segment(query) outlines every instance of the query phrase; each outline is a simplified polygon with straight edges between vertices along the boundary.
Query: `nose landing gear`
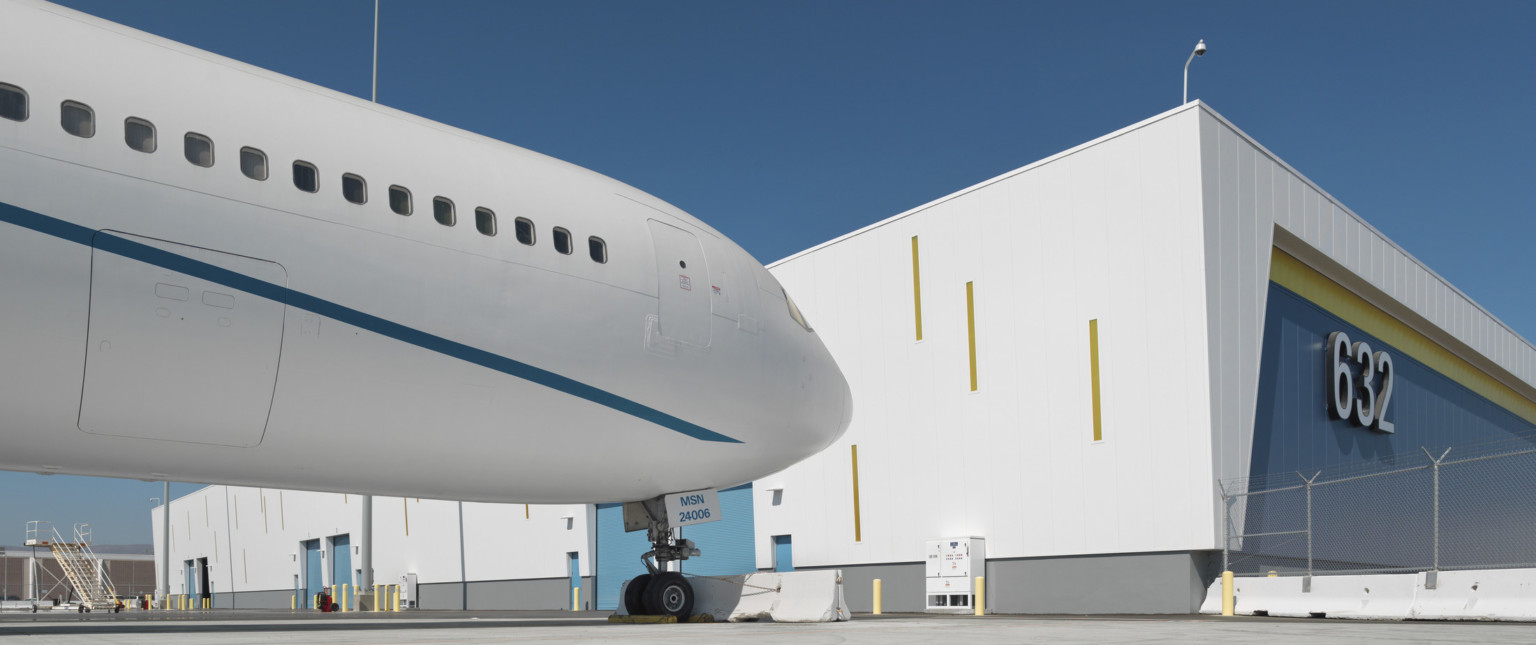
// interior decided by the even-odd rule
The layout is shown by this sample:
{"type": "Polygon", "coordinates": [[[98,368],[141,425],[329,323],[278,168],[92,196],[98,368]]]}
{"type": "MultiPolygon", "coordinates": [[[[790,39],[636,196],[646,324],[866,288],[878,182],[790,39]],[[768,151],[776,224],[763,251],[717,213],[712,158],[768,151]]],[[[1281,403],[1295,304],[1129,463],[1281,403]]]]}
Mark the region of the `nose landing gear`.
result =
{"type": "Polygon", "coordinates": [[[625,503],[623,508],[625,531],[646,530],[653,548],[640,557],[649,573],[635,577],[625,589],[623,601],[626,612],[636,615],[669,615],[685,619],[692,614],[695,598],[693,587],[680,572],[665,570],[668,562],[685,560],[701,554],[692,541],[683,539],[674,539],[666,517],[664,498],[658,497],[649,500],[625,503]]]}

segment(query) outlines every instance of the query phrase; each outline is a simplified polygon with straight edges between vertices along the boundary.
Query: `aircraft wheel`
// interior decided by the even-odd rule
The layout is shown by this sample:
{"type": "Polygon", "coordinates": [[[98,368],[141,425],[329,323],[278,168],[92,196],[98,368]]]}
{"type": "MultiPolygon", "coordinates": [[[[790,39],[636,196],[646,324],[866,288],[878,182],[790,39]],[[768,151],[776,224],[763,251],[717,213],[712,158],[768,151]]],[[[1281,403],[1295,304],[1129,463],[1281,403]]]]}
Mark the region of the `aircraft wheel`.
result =
{"type": "Polygon", "coordinates": [[[652,578],[651,574],[643,574],[631,580],[625,588],[623,601],[625,610],[632,615],[646,615],[650,613],[645,606],[644,593],[652,578]]]}
{"type": "Polygon", "coordinates": [[[692,614],[695,597],[691,585],[679,572],[664,572],[657,575],[647,587],[644,598],[644,603],[653,615],[669,615],[684,618],[692,614]]]}

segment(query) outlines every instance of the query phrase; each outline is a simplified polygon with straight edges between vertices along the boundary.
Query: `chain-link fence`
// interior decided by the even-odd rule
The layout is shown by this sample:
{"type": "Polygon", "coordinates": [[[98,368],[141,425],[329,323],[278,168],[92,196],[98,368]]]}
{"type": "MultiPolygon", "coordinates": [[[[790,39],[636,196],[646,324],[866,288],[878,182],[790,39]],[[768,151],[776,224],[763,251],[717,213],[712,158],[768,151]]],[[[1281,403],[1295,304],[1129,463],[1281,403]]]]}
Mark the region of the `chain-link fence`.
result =
{"type": "Polygon", "coordinates": [[[1221,482],[1225,532],[1224,569],[1239,575],[1305,575],[1339,573],[1382,573],[1497,568],[1536,567],[1536,449],[1526,440],[1504,444],[1440,450],[1382,460],[1377,471],[1322,471],[1221,482]]]}

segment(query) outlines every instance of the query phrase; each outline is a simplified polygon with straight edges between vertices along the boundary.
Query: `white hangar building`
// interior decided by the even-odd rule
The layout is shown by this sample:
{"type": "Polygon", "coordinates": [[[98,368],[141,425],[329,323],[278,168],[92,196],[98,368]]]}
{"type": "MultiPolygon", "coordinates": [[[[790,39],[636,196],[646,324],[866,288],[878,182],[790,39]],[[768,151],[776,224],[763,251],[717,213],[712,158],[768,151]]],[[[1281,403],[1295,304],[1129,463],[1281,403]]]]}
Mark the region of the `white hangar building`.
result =
{"type": "MultiPolygon", "coordinates": [[[[1536,432],[1536,348],[1209,107],[1196,101],[794,255],[770,266],[837,358],[853,389],[856,414],[846,435],[826,451],[785,471],[720,493],[727,519],[686,529],[706,555],[683,564],[683,572],[705,575],[776,569],[840,568],[852,609],[870,610],[872,579],[882,578],[886,611],[923,610],[928,539],[983,537],[989,610],[1010,613],[1189,613],[1197,610],[1220,567],[1226,517],[1218,482],[1253,480],[1305,470],[1369,469],[1429,447],[1528,441],[1536,432]],[[1335,331],[1390,355],[1392,394],[1338,394],[1373,398],[1370,423],[1328,412],[1336,376],[1324,359],[1335,331]]],[[[547,507],[375,498],[374,578],[384,584],[412,574],[422,608],[568,608],[575,585],[585,607],[614,608],[619,584],[641,571],[642,536],[623,533],[615,504],[547,507]]],[[[211,487],[171,503],[172,593],[210,593],[221,606],[284,606],[314,586],[357,579],[357,498],[340,494],[211,487]]],[[[1255,506],[1245,521],[1264,524],[1255,506]]]]}

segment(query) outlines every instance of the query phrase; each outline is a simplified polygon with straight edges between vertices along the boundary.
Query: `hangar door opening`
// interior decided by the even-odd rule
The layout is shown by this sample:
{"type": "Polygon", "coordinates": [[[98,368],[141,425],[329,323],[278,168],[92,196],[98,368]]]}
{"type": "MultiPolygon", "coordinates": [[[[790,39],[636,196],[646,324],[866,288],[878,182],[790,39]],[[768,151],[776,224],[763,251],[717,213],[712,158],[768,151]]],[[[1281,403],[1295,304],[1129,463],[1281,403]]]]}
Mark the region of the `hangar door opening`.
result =
{"type": "Polygon", "coordinates": [[[694,235],[676,227],[653,220],[647,220],[655,249],[658,279],[658,308],[659,330],[663,337],[705,348],[711,341],[711,289],[710,276],[702,249],[694,235]]]}
{"type": "MultiPolygon", "coordinates": [[[[681,528],[681,536],[693,541],[704,554],[681,563],[684,574],[707,576],[737,575],[756,572],[752,487],[750,483],[718,492],[724,520],[681,528]]],[[[622,504],[598,504],[597,509],[597,533],[595,610],[617,610],[620,600],[620,588],[623,583],[646,572],[639,556],[650,549],[645,531],[624,532],[622,504]]]]}

